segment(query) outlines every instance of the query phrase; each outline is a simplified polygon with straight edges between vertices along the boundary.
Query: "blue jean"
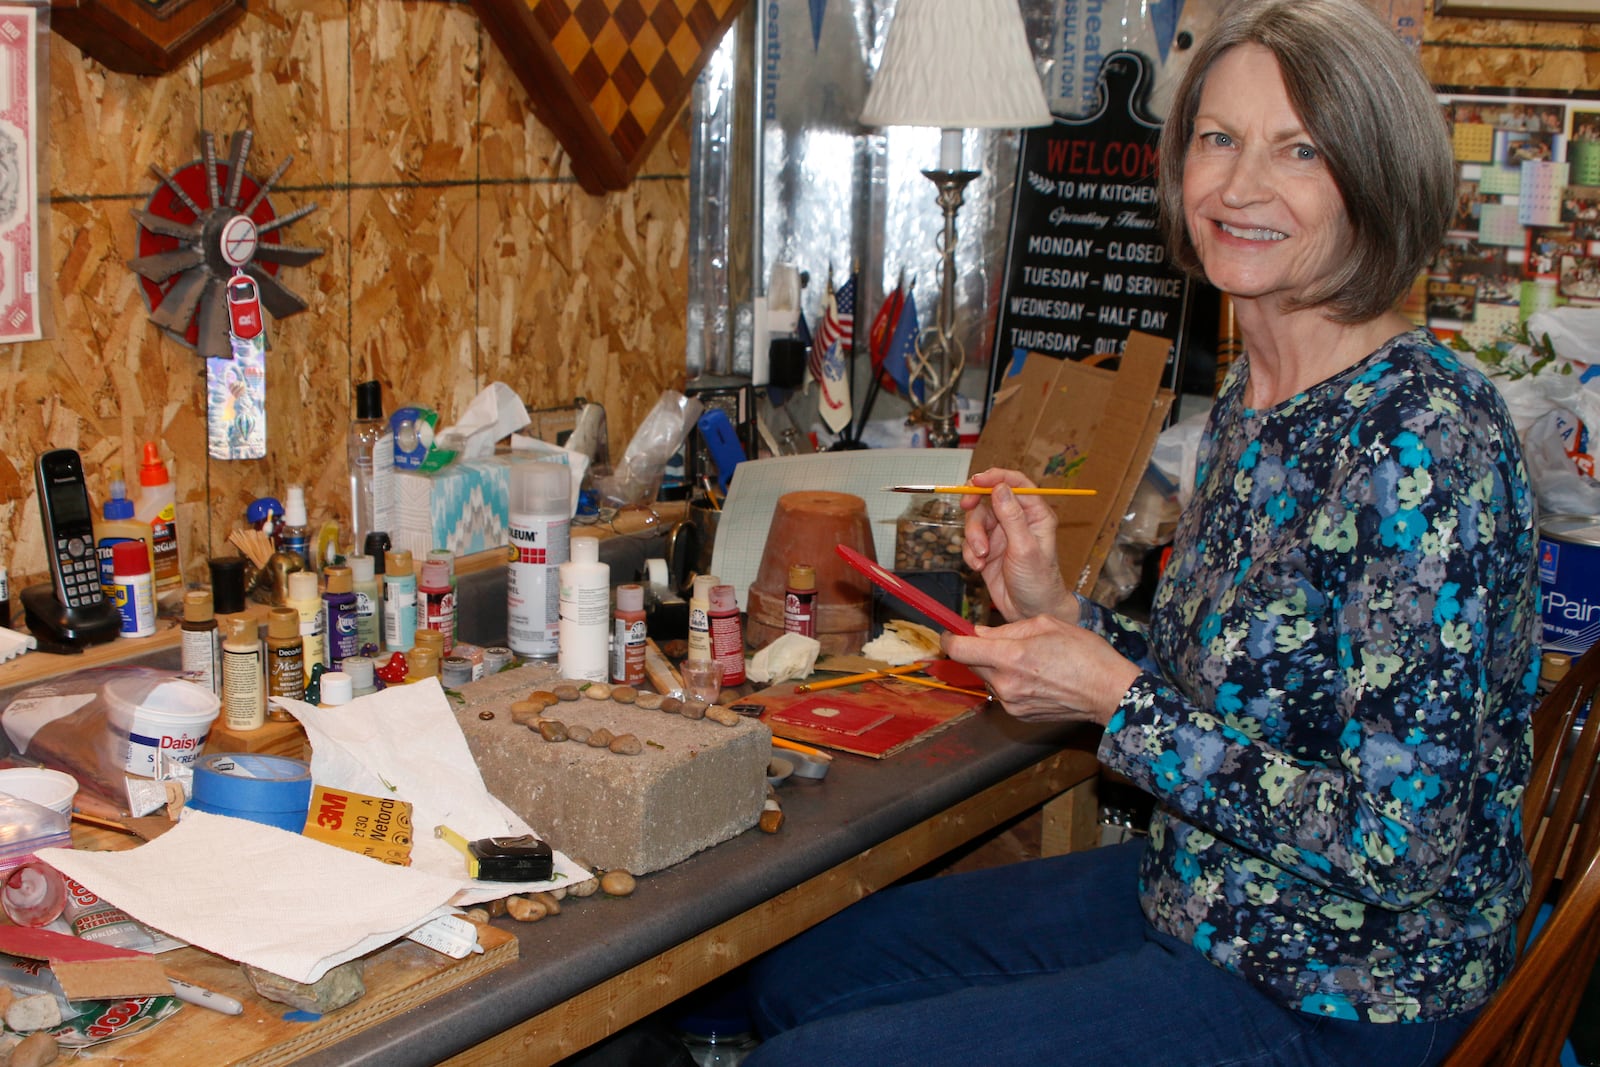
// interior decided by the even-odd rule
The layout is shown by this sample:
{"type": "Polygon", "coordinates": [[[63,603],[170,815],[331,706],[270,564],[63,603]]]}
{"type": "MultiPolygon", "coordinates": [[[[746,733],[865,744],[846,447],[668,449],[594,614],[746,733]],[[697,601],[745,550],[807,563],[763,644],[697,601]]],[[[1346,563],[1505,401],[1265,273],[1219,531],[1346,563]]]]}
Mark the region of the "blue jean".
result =
{"type": "Polygon", "coordinates": [[[744,1067],[931,1067],[1021,1063],[1082,1067],[1199,1067],[1284,1065],[1378,1067],[1423,1067],[1440,1061],[1470,1022],[1468,1016],[1434,1023],[1373,1024],[1323,1018],[1285,1008],[1184,943],[1153,930],[1137,901],[1138,842],[1071,855],[923,881],[877,893],[756,961],[751,978],[751,1007],[765,1040],[744,1067]]]}

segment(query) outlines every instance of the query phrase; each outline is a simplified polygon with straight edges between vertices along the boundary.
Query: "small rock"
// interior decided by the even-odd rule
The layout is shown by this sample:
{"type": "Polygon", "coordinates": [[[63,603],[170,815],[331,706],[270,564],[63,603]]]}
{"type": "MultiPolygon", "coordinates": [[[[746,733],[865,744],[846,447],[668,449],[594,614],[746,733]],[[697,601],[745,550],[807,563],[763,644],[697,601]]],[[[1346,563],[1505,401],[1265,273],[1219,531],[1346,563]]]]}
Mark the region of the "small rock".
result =
{"type": "Polygon", "coordinates": [[[604,683],[591,683],[582,690],[584,698],[596,700],[610,700],[612,693],[611,687],[604,683]]]}
{"type": "Polygon", "coordinates": [[[53,1028],[62,1022],[61,1010],[54,997],[48,993],[16,997],[5,1010],[5,1025],[12,1030],[23,1033],[53,1028]]]}
{"type": "Polygon", "coordinates": [[[526,699],[527,702],[541,705],[543,707],[548,707],[559,702],[559,697],[553,692],[546,690],[533,691],[526,699]]]}
{"type": "Polygon", "coordinates": [[[660,710],[666,713],[675,714],[679,712],[683,705],[683,701],[677,697],[667,696],[662,698],[660,706],[660,710]]]}
{"type": "Polygon", "coordinates": [[[616,737],[609,744],[609,750],[617,755],[631,756],[641,754],[643,746],[639,738],[631,733],[627,733],[616,737]]]}
{"type": "Polygon", "coordinates": [[[485,721],[489,721],[495,719],[495,712],[491,710],[486,709],[478,713],[478,719],[485,721]]]}
{"type": "Polygon", "coordinates": [[[593,731],[591,727],[580,724],[574,724],[568,728],[569,737],[572,741],[580,743],[587,743],[592,735],[593,731]]]}
{"type": "Polygon", "coordinates": [[[522,922],[535,922],[545,917],[550,912],[542,901],[521,896],[512,896],[506,899],[507,912],[513,919],[522,922]]]}
{"type": "Polygon", "coordinates": [[[716,705],[707,709],[705,717],[722,725],[728,727],[736,726],[741,718],[738,713],[720,705],[716,705]]]}
{"type": "Polygon", "coordinates": [[[560,742],[568,740],[570,735],[567,727],[561,721],[547,719],[541,721],[538,726],[538,731],[543,739],[548,742],[560,742]]]}
{"type": "Polygon", "coordinates": [[[10,1067],[47,1067],[58,1060],[59,1048],[56,1038],[48,1033],[32,1033],[12,1048],[8,1063],[10,1067]]]}
{"type": "Polygon", "coordinates": [[[660,708],[664,699],[661,694],[645,691],[639,691],[634,701],[638,707],[648,710],[655,710],[660,708]]]}
{"type": "Polygon", "coordinates": [[[351,961],[333,968],[314,984],[299,983],[250,965],[240,965],[255,992],[264,998],[289,1005],[299,1010],[326,1013],[353,1002],[365,994],[359,961],[351,961]]]}
{"type": "Polygon", "coordinates": [[[491,918],[489,911],[485,908],[480,906],[469,909],[463,915],[468,921],[480,924],[485,924],[489,922],[491,918]]]}
{"type": "Polygon", "coordinates": [[[570,702],[579,700],[581,696],[581,691],[578,685],[571,683],[560,683],[553,687],[552,691],[559,701],[570,702]]]}
{"type": "Polygon", "coordinates": [[[606,871],[600,880],[600,889],[609,895],[621,897],[630,895],[636,889],[636,879],[627,870],[619,870],[606,871]]]}
{"type": "Polygon", "coordinates": [[[568,887],[567,891],[569,895],[575,898],[583,898],[593,895],[601,887],[598,879],[592,876],[568,887]]]}
{"type": "Polygon", "coordinates": [[[623,704],[633,704],[640,694],[638,690],[631,686],[621,685],[613,688],[610,695],[613,701],[623,704]]]}
{"type": "Polygon", "coordinates": [[[531,899],[544,905],[548,915],[555,915],[560,914],[561,908],[559,902],[560,898],[552,892],[538,892],[531,895],[531,899]]]}
{"type": "Polygon", "coordinates": [[[511,705],[511,713],[513,722],[519,725],[535,727],[543,712],[545,706],[534,702],[520,701],[511,705]]]}
{"type": "Polygon", "coordinates": [[[694,720],[702,719],[707,715],[708,704],[702,700],[690,700],[684,702],[679,712],[683,718],[694,720]]]}
{"type": "Polygon", "coordinates": [[[602,727],[593,731],[587,741],[588,746],[596,748],[607,748],[616,737],[608,728],[602,727]]]}

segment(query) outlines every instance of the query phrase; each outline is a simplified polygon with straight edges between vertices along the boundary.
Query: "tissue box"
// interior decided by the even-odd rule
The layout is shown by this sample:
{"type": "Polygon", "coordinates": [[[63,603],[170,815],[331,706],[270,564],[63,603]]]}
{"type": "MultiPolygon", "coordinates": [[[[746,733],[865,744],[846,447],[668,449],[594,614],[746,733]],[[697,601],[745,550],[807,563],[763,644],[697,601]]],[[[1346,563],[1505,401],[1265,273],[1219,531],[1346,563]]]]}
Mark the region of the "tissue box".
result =
{"type": "Polygon", "coordinates": [[[393,548],[410,550],[415,560],[423,560],[432,549],[446,549],[458,556],[509,546],[510,486],[511,471],[519,464],[542,461],[566,462],[565,453],[520,452],[514,451],[476,459],[459,460],[437,471],[396,470],[394,477],[396,498],[394,531],[390,531],[393,548]]]}

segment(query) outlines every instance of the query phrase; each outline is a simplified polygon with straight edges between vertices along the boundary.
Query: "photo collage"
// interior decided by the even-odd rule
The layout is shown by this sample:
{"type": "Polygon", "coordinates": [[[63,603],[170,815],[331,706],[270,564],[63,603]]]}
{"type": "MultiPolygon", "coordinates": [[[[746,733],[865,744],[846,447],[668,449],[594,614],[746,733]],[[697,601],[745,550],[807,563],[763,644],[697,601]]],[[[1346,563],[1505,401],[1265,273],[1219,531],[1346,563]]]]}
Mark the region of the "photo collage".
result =
{"type": "Polygon", "coordinates": [[[1426,323],[1442,336],[1458,335],[1475,346],[1492,345],[1539,309],[1562,304],[1600,305],[1600,96],[1503,94],[1474,90],[1441,92],[1440,103],[1451,129],[1458,174],[1456,211],[1446,240],[1428,271],[1424,298],[1426,323]]]}

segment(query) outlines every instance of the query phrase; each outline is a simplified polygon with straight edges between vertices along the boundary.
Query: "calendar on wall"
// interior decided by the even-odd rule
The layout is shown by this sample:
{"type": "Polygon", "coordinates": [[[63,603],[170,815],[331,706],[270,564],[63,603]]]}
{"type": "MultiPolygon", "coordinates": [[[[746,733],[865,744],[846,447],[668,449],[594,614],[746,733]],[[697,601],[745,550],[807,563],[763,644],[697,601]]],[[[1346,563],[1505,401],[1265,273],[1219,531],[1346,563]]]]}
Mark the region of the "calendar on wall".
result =
{"type": "Polygon", "coordinates": [[[1422,311],[1429,326],[1444,335],[1458,334],[1476,347],[1495,343],[1540,309],[1566,303],[1600,306],[1600,94],[1482,89],[1444,88],[1438,95],[1450,128],[1458,174],[1456,207],[1445,242],[1428,269],[1422,311]]]}

